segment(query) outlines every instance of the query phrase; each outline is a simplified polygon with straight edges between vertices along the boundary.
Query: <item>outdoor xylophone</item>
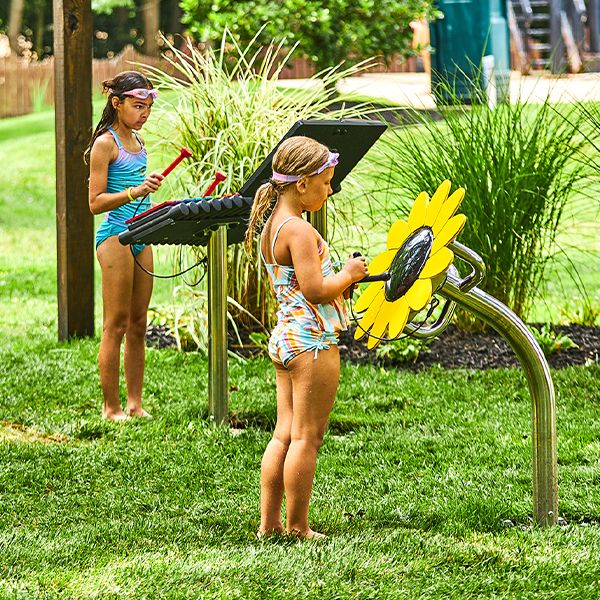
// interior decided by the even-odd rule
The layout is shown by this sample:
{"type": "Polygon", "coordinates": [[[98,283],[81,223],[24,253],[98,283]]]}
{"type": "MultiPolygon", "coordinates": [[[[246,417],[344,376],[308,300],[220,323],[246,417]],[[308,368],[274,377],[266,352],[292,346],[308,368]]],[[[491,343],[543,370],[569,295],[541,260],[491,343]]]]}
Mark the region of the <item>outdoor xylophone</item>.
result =
{"type": "Polygon", "coordinates": [[[227,244],[239,243],[243,239],[255,191],[271,177],[271,160],[279,144],[289,137],[299,135],[310,137],[338,152],[342,158],[336,170],[331,184],[335,194],[340,190],[342,182],[387,128],[381,121],[348,119],[331,121],[302,120],[295,123],[255,172],[249,178],[236,196],[208,197],[216,184],[225,177],[218,175],[210,188],[200,197],[165,202],[135,217],[128,222],[128,230],[119,235],[120,242],[125,245],[136,243],[155,244],[178,244],[204,246],[208,244],[212,233],[220,227],[226,227],[227,244]]]}
{"type": "Polygon", "coordinates": [[[119,239],[122,244],[144,243],[149,244],[171,244],[201,246],[207,245],[212,231],[223,225],[227,226],[227,243],[230,244],[242,241],[253,198],[236,195],[235,196],[190,198],[180,201],[164,203],[159,209],[133,218],[128,224],[129,230],[120,234],[119,239]]]}

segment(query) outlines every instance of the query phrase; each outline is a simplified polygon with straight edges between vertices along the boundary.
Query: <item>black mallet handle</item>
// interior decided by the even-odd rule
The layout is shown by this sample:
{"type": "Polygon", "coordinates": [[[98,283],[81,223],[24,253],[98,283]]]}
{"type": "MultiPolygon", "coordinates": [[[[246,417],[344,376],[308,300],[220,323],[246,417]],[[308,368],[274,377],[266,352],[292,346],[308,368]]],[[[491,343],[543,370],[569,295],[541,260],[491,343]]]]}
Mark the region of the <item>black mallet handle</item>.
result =
{"type": "MultiPolygon", "coordinates": [[[[368,276],[359,281],[358,283],[363,283],[381,281],[387,281],[391,278],[391,274],[388,272],[384,272],[382,273],[368,276]]],[[[362,256],[361,252],[356,251],[351,255],[355,258],[362,256]]]]}

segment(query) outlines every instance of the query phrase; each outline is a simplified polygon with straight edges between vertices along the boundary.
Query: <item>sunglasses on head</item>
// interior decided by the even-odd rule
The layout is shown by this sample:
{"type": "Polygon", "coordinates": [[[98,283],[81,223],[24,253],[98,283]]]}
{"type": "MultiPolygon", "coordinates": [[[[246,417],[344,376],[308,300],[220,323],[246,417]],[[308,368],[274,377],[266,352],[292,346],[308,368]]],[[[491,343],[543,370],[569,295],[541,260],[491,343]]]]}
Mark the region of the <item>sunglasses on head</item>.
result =
{"type": "Polygon", "coordinates": [[[128,96],[132,96],[136,98],[144,100],[151,96],[152,99],[156,99],[158,95],[158,90],[154,89],[141,88],[137,88],[123,93],[123,95],[128,96]]]}

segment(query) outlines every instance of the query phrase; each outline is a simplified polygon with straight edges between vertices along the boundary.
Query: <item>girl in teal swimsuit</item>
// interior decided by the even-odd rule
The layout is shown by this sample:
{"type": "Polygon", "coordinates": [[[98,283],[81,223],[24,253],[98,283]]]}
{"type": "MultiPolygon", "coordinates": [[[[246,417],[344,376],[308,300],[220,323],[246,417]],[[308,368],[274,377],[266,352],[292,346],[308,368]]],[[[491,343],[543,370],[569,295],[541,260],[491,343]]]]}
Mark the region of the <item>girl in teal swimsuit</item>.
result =
{"type": "Polygon", "coordinates": [[[149,195],[160,187],[163,177],[158,173],[146,174],[147,155],[144,143],[138,132],[147,120],[157,93],[144,75],[134,71],[126,71],[103,83],[103,91],[109,96],[101,118],[95,130],[86,154],[90,161],[89,200],[90,209],[93,214],[108,213],[96,234],[96,251],[102,274],[103,326],[98,358],[100,379],[104,401],[102,414],[107,419],[118,421],[134,416],[150,416],[142,407],[142,393],[145,359],[145,340],[147,312],[152,290],[152,279],[140,266],[149,271],[153,268],[152,248],[139,243],[130,247],[120,245],[117,235],[127,229],[126,220],[150,207],[149,195]],[[124,412],[119,396],[120,348],[125,337],[124,366],[127,389],[127,404],[124,412]]]}
{"type": "Polygon", "coordinates": [[[330,184],[339,156],[308,137],[292,137],[283,142],[272,157],[273,173],[270,181],[259,189],[254,200],[246,238],[246,248],[250,249],[255,231],[262,228],[260,251],[279,305],[277,324],[271,335],[269,353],[275,367],[277,392],[277,420],[273,437],[266,449],[261,463],[261,520],[258,537],[284,531],[281,514],[284,492],[286,500],[286,531],[308,540],[324,537],[309,527],[308,512],[317,457],[337,391],[340,368],[338,337],[340,331],[346,329],[347,319],[343,296],[353,284],[368,274],[364,257],[349,259],[338,274],[333,270],[326,242],[302,216],[304,211],[318,211],[332,192],[330,184]]]}

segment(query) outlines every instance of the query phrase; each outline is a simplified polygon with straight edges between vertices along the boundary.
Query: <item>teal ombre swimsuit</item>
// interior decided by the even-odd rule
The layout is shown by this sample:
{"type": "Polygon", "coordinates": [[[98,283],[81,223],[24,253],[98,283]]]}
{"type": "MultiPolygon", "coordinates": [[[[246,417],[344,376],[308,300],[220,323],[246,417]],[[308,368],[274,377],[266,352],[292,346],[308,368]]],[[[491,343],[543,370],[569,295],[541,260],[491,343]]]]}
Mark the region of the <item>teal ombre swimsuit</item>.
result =
{"type": "MultiPolygon", "coordinates": [[[[108,130],[113,137],[118,148],[118,157],[108,166],[107,185],[106,193],[119,193],[128,188],[140,185],[145,179],[146,175],[147,155],[145,147],[135,132],[133,133],[141,146],[140,152],[130,152],[124,148],[114,130],[110,127],[108,130]]],[[[96,248],[109,237],[120,234],[128,229],[125,221],[151,207],[150,199],[146,198],[142,201],[137,199],[127,203],[109,212],[96,233],[96,248]]],[[[145,244],[131,244],[134,256],[138,254],[145,248],[145,244]]]]}

